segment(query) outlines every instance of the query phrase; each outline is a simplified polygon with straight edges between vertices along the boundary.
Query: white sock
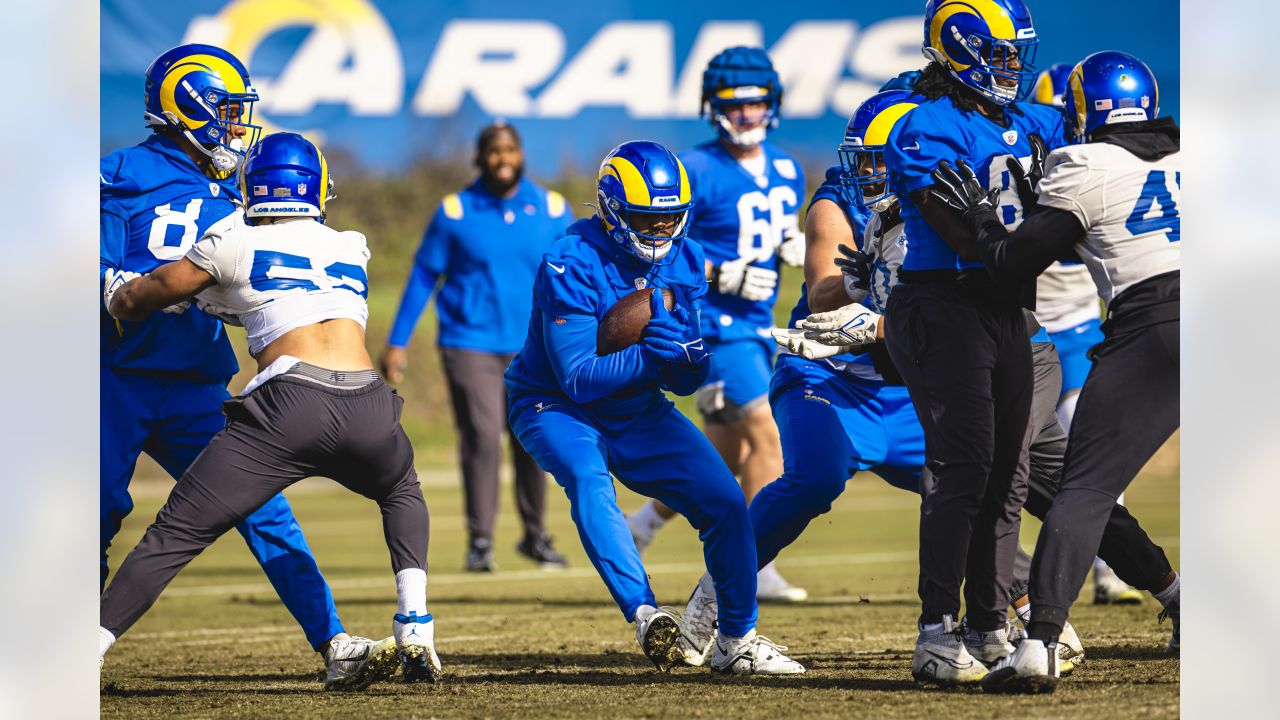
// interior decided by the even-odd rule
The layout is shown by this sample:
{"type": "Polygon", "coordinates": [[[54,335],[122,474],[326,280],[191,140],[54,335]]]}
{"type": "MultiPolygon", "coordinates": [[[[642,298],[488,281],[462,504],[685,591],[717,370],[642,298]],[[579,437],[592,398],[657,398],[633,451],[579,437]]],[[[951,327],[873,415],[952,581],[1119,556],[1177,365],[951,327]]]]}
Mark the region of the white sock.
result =
{"type": "Polygon", "coordinates": [[[645,604],[640,606],[635,613],[635,622],[641,624],[647,621],[653,614],[657,612],[657,608],[653,606],[645,604]]]}
{"type": "Polygon", "coordinates": [[[425,570],[417,568],[408,568],[396,573],[396,579],[398,602],[398,614],[405,616],[415,615],[422,616],[427,615],[426,589],[427,578],[425,570]]]}
{"type": "Polygon", "coordinates": [[[927,624],[920,626],[920,635],[933,635],[942,632],[945,623],[936,623],[934,624],[927,624]]]}
{"type": "Polygon", "coordinates": [[[747,634],[741,637],[730,636],[721,631],[717,630],[718,642],[725,645],[739,644],[754,638],[756,634],[756,631],[753,627],[747,634]]]}
{"type": "Polygon", "coordinates": [[[1171,603],[1175,603],[1179,601],[1180,580],[1180,575],[1175,573],[1173,582],[1166,588],[1158,593],[1153,593],[1153,595],[1162,605],[1166,607],[1171,603]]]}
{"type": "Polygon", "coordinates": [[[100,634],[100,658],[104,656],[106,652],[110,649],[116,640],[116,638],[111,632],[100,626],[99,628],[100,634]]]}
{"type": "Polygon", "coordinates": [[[667,519],[662,517],[655,508],[653,500],[648,500],[633,516],[637,526],[651,535],[667,523],[667,519]]]}
{"type": "Polygon", "coordinates": [[[1031,605],[1029,602],[1020,607],[1014,609],[1018,618],[1025,627],[1031,620],[1031,605]]]}

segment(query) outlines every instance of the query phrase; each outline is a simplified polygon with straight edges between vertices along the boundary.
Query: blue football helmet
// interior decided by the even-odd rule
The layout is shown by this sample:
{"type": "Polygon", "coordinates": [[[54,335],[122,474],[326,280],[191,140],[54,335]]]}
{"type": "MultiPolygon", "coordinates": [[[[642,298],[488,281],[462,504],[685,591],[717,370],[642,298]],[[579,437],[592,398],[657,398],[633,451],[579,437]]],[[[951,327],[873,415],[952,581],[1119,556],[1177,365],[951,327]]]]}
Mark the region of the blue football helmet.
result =
{"type": "Polygon", "coordinates": [[[726,49],[713,58],[704,72],[699,117],[710,112],[711,122],[722,138],[737,146],[753,146],[763,142],[769,129],[776,127],[783,94],[782,85],[769,57],[763,49],[739,46],[726,49]],[[763,122],[747,130],[740,130],[724,115],[728,106],[765,101],[768,106],[763,122]]]}
{"type": "Polygon", "coordinates": [[[241,169],[240,184],[246,216],[250,218],[311,216],[323,223],[326,210],[326,202],[334,198],[333,183],[325,158],[316,146],[305,138],[295,133],[272,133],[250,148],[241,169]]]}
{"type": "Polygon", "coordinates": [[[897,198],[888,188],[888,173],[885,169],[884,148],[890,132],[898,121],[920,102],[921,98],[905,90],[887,90],[874,95],[859,106],[849,119],[843,141],[837,150],[842,170],[839,180],[846,191],[851,193],[858,206],[868,211],[881,212],[890,208],[897,198]]]}
{"type": "Polygon", "coordinates": [[[1002,105],[1018,99],[1035,78],[1034,57],[1038,41],[1029,10],[1021,0],[929,0],[925,10],[923,51],[926,57],[946,67],[957,80],[993,102],[1002,105]]]}
{"type": "Polygon", "coordinates": [[[1055,63],[1040,73],[1035,82],[1031,97],[1032,101],[1038,104],[1049,105],[1061,109],[1065,103],[1064,96],[1067,85],[1067,80],[1073,66],[1066,63],[1055,63]]]}
{"type": "Polygon", "coordinates": [[[212,160],[213,169],[223,177],[228,177],[242,161],[245,149],[253,145],[261,135],[262,128],[252,123],[253,108],[259,97],[250,82],[247,69],[234,55],[220,48],[202,44],[188,44],[169,49],[150,64],[145,75],[145,117],[148,125],[157,128],[170,128],[180,133],[212,160]]]}
{"type": "Polygon", "coordinates": [[[598,177],[597,192],[599,215],[609,236],[637,257],[647,262],[658,264],[687,235],[689,214],[693,205],[688,174],[679,159],[663,146],[649,141],[632,141],[616,146],[602,161],[598,177]],[[671,235],[659,236],[645,233],[636,227],[638,221],[647,228],[650,222],[659,218],[675,222],[671,235]]]}
{"type": "Polygon", "coordinates": [[[1076,143],[1087,142],[1094,131],[1103,125],[1151,120],[1158,116],[1158,88],[1156,79],[1147,65],[1134,56],[1118,51],[1104,51],[1090,55],[1073,68],[1068,78],[1063,110],[1065,135],[1068,142],[1076,143]]]}
{"type": "Polygon", "coordinates": [[[915,83],[922,74],[920,70],[909,70],[901,73],[895,77],[885,82],[880,88],[880,92],[891,90],[912,90],[915,83]]]}

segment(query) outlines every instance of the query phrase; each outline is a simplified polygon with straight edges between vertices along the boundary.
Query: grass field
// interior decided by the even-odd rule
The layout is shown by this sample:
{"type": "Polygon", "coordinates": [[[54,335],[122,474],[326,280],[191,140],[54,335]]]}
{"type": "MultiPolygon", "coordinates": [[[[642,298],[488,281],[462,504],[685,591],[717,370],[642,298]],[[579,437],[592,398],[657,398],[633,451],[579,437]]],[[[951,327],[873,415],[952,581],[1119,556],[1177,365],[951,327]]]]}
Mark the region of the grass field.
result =
{"type": "MultiPolygon", "coordinates": [[[[866,474],[854,479],[830,513],[818,519],[778,563],[786,577],[810,590],[811,601],[799,606],[762,606],[759,631],[785,645],[810,671],[793,678],[724,679],[694,668],[659,675],[637,649],[632,627],[625,624],[581,550],[560,489],[549,487],[549,525],[573,565],[567,572],[539,572],[513,552],[517,528],[506,492],[497,538],[500,573],[478,577],[461,573],[464,539],[460,493],[451,474],[426,474],[423,488],[433,515],[429,598],[447,681],[431,687],[380,684],[359,695],[322,692],[320,665],[234,532],[214,545],[178,577],[155,607],[110,653],[102,673],[102,717],[138,718],[205,717],[676,717],[1028,717],[1086,715],[1105,704],[1107,717],[1170,717],[1178,714],[1179,662],[1162,653],[1170,626],[1156,624],[1157,605],[1096,608],[1083,600],[1072,613],[1090,658],[1052,697],[987,697],[977,691],[917,690],[909,674],[916,613],[916,499],[866,474]]],[[[349,632],[375,637],[388,635],[396,596],[375,505],[324,481],[308,481],[288,494],[334,592],[349,632]]],[[[1178,567],[1178,472],[1174,448],[1152,463],[1128,493],[1127,503],[1178,567]]],[[[659,602],[681,606],[702,568],[696,537],[687,524],[677,520],[660,535],[645,558],[659,602]]],[[[168,485],[147,483],[140,488],[137,507],[115,544],[115,564],[136,541],[160,505],[168,485]]],[[[1038,523],[1024,523],[1023,545],[1032,547],[1038,523]]],[[[640,499],[620,489],[620,505],[635,508],[640,499]]]]}

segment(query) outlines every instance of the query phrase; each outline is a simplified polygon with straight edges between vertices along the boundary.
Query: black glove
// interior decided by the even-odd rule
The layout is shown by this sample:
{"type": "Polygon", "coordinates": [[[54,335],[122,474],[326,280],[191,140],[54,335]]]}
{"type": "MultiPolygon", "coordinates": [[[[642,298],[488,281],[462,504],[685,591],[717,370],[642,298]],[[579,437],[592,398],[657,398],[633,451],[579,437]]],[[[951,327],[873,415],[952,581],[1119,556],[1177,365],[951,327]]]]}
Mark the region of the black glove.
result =
{"type": "Polygon", "coordinates": [[[855,288],[862,291],[869,291],[872,272],[872,265],[873,259],[870,254],[853,249],[843,244],[838,244],[838,250],[843,257],[837,257],[834,261],[843,274],[846,288],[855,288]]]}
{"type": "Polygon", "coordinates": [[[1032,150],[1029,169],[1025,170],[1017,159],[1013,158],[1007,159],[1006,164],[1023,208],[1023,217],[1029,216],[1036,211],[1038,203],[1037,188],[1044,174],[1044,167],[1047,151],[1043,141],[1039,135],[1032,133],[1028,137],[1032,150]]]}
{"type": "Polygon", "coordinates": [[[963,160],[958,158],[954,169],[947,161],[940,161],[931,175],[936,183],[929,188],[930,195],[962,214],[967,221],[977,214],[989,211],[994,212],[999,205],[999,189],[988,190],[981,185],[969,165],[963,160]]]}

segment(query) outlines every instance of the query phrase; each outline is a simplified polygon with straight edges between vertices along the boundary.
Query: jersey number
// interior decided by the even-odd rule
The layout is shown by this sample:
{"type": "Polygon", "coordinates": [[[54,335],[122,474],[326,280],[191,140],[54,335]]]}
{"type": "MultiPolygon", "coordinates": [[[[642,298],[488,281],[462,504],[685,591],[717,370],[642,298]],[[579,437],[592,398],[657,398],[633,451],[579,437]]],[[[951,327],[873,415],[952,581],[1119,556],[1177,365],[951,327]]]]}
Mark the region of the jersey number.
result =
{"type": "Polygon", "coordinates": [[[147,247],[156,259],[162,261],[172,261],[183,257],[196,241],[198,230],[197,224],[202,206],[202,199],[198,198],[189,201],[185,209],[181,211],[174,210],[169,202],[153,209],[157,217],[151,224],[147,247]],[[179,232],[171,233],[177,236],[177,242],[173,243],[169,241],[171,227],[176,227],[179,232]]]}
{"type": "Polygon", "coordinates": [[[1029,155],[1023,158],[1016,158],[1011,155],[1007,154],[993,157],[990,163],[988,189],[1000,188],[999,199],[1000,203],[999,212],[1000,220],[1010,232],[1020,223],[1023,213],[1021,202],[1006,163],[1006,159],[1014,159],[1026,166],[1030,159],[1029,155]]]}
{"type": "MultiPolygon", "coordinates": [[[[1180,242],[1180,218],[1176,202],[1168,186],[1166,172],[1161,170],[1154,170],[1149,172],[1137,201],[1125,224],[1126,228],[1134,235],[1139,235],[1166,232],[1168,242],[1180,242]],[[1160,211],[1152,216],[1153,208],[1160,211]]],[[[1180,172],[1175,172],[1175,185],[1180,189],[1180,172]]]]}
{"type": "MultiPolygon", "coordinates": [[[[311,259],[303,256],[268,250],[259,250],[254,253],[249,283],[253,289],[260,291],[282,291],[296,289],[314,291],[322,289],[308,276],[313,270],[311,259]]],[[[363,268],[354,264],[335,262],[324,268],[324,274],[338,282],[330,282],[327,289],[345,289],[367,299],[367,276],[363,268]]]]}
{"type": "Polygon", "coordinates": [[[752,262],[769,260],[774,254],[776,247],[781,243],[783,231],[796,225],[795,212],[799,204],[794,190],[789,185],[771,188],[768,194],[758,191],[749,192],[740,197],[737,205],[739,220],[738,256],[752,262]]]}

